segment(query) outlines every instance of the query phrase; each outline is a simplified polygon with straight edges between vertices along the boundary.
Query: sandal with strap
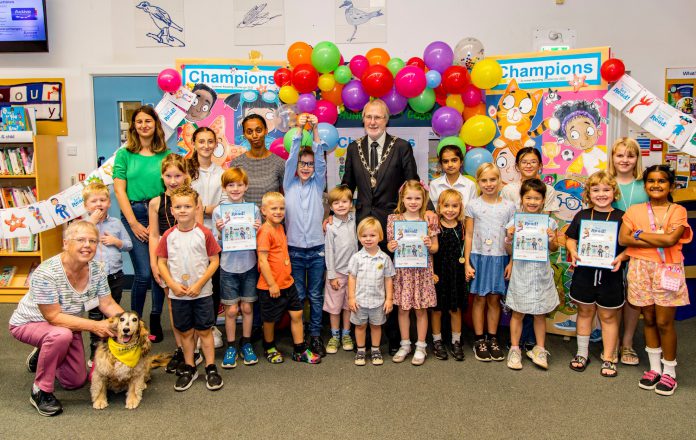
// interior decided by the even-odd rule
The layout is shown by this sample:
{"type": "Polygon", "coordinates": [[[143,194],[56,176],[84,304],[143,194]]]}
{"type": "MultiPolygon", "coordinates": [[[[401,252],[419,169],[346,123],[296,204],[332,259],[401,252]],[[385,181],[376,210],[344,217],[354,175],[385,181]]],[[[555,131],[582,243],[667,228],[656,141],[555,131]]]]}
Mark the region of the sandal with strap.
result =
{"type": "Polygon", "coordinates": [[[267,360],[272,364],[278,364],[284,362],[284,359],[282,353],[280,352],[275,348],[271,348],[271,349],[266,350],[265,353],[267,360]]]}
{"type": "Polygon", "coordinates": [[[575,371],[580,372],[584,372],[587,367],[590,363],[590,357],[586,358],[582,356],[578,355],[576,355],[571,361],[569,365],[570,368],[575,371]],[[578,365],[573,365],[575,364],[580,364],[578,365]]]}
{"type": "Polygon", "coordinates": [[[639,364],[639,358],[636,351],[631,347],[621,347],[621,363],[625,365],[634,366],[639,364]]]}
{"type": "Polygon", "coordinates": [[[609,377],[612,378],[617,376],[618,372],[617,373],[616,363],[608,361],[604,361],[602,364],[600,372],[601,376],[605,377],[609,377]]]}

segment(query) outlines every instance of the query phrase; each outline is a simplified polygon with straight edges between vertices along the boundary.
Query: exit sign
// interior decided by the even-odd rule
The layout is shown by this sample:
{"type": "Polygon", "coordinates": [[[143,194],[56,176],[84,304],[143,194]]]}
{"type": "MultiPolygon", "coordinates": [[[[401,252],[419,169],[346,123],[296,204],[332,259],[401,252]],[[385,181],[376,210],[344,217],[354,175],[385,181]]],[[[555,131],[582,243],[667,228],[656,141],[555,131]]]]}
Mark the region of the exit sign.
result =
{"type": "Polygon", "coordinates": [[[541,46],[540,50],[543,51],[565,51],[570,50],[570,46],[568,45],[544,45],[546,46],[541,46]]]}

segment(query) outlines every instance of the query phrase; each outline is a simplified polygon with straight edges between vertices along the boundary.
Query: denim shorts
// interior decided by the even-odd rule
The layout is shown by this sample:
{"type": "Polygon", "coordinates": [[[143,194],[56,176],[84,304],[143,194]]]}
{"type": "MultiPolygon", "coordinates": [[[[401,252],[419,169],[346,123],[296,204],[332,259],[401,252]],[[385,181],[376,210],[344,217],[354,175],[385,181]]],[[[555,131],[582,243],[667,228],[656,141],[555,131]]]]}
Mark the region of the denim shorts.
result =
{"type": "Polygon", "coordinates": [[[259,278],[259,274],[257,266],[255,266],[247,272],[241,273],[231,273],[221,269],[220,276],[221,289],[220,296],[220,302],[225,305],[232,305],[236,304],[240,301],[251,303],[257,301],[258,297],[256,287],[259,278]]]}

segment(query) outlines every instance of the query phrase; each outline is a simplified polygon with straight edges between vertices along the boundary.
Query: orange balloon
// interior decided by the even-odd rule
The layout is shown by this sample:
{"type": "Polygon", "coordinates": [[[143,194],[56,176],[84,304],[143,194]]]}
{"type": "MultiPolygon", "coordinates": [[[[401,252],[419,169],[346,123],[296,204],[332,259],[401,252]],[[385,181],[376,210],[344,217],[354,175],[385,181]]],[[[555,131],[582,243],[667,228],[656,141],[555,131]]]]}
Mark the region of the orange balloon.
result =
{"type": "Polygon", "coordinates": [[[287,54],[287,58],[290,65],[294,67],[301,64],[311,64],[311,59],[312,47],[304,42],[299,41],[292,44],[288,49],[287,54]]]}
{"type": "Polygon", "coordinates": [[[321,98],[327,100],[331,102],[337,106],[343,105],[342,96],[342,89],[345,86],[339,83],[337,81],[335,85],[331,90],[327,91],[321,91],[321,98]]]}
{"type": "Polygon", "coordinates": [[[384,49],[378,48],[373,48],[368,51],[365,56],[368,60],[370,65],[381,65],[385,66],[390,59],[389,55],[384,49]]]}
{"type": "Polygon", "coordinates": [[[487,116],[486,109],[486,105],[482,102],[473,107],[465,107],[462,113],[463,117],[465,121],[472,117],[476,115],[482,115],[487,116]]]}

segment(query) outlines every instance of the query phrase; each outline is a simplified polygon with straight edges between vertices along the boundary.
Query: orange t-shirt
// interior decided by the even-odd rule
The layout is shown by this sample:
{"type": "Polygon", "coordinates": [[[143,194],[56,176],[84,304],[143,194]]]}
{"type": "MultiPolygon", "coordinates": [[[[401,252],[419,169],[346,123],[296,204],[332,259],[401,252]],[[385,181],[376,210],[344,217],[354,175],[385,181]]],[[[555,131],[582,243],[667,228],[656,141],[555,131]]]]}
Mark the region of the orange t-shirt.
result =
{"type": "MultiPolygon", "coordinates": [[[[664,248],[666,263],[679,263],[683,261],[683,256],[681,252],[683,244],[691,242],[692,238],[692,231],[687,221],[687,211],[683,206],[676,204],[672,204],[669,209],[669,214],[664,223],[665,230],[672,226],[684,226],[684,231],[682,236],[674,246],[668,248],[664,248]]],[[[630,228],[633,233],[639,229],[648,232],[652,231],[648,214],[647,203],[643,203],[630,206],[623,217],[623,224],[630,228]]],[[[627,247],[627,255],[641,259],[657,262],[661,262],[662,260],[656,248],[645,248],[627,247]]]]}
{"type": "MultiPolygon", "coordinates": [[[[277,284],[280,289],[285,289],[291,286],[294,281],[291,275],[291,267],[286,234],[282,225],[273,226],[266,222],[257,230],[257,252],[265,251],[268,252],[268,261],[274,278],[277,284]]],[[[257,284],[257,288],[263,290],[269,290],[269,286],[262,273],[257,284]]]]}

